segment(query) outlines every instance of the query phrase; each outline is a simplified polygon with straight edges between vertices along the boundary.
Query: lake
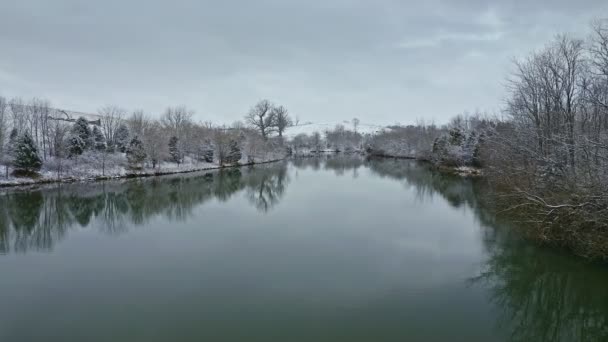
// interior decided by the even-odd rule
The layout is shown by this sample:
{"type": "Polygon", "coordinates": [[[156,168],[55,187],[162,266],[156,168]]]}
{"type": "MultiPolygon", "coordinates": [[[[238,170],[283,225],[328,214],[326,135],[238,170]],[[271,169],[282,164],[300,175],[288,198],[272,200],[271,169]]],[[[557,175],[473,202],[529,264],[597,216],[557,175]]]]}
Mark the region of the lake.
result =
{"type": "Polygon", "coordinates": [[[608,339],[608,267],[587,263],[568,255],[524,242],[513,233],[518,223],[494,216],[485,196],[483,182],[438,173],[415,161],[332,156],[320,158],[302,159],[243,168],[151,178],[51,186],[25,191],[7,191],[0,199],[0,341],[454,341],[598,341],[608,339]]]}

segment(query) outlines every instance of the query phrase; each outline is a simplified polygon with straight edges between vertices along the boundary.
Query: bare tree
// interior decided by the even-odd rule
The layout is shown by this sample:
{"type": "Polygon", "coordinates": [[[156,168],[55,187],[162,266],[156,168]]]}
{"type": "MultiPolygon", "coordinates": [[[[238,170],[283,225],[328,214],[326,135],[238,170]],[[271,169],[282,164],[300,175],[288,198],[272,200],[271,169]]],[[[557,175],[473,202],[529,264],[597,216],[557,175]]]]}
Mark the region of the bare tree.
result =
{"type": "Polygon", "coordinates": [[[167,108],[161,117],[161,122],[165,128],[169,132],[169,136],[173,136],[178,138],[178,149],[181,154],[185,154],[193,150],[194,145],[192,141],[193,140],[191,128],[193,124],[192,119],[194,112],[183,106],[179,106],[175,107],[171,107],[167,108]]]}
{"type": "Polygon", "coordinates": [[[161,118],[161,122],[167,129],[171,131],[171,134],[178,137],[182,139],[181,135],[184,131],[188,125],[192,123],[193,112],[189,110],[184,106],[179,106],[177,107],[170,107],[166,109],[161,118]]]}
{"type": "Polygon", "coordinates": [[[228,157],[230,150],[230,143],[232,139],[232,135],[229,129],[225,127],[219,127],[214,130],[213,138],[213,142],[216,149],[216,153],[218,162],[220,166],[224,165],[228,157]]]}
{"type": "Polygon", "coordinates": [[[9,106],[11,110],[12,122],[12,127],[18,131],[19,135],[25,131],[28,120],[27,115],[26,108],[22,99],[20,98],[12,98],[9,102],[9,106]]]}
{"type": "MultiPolygon", "coordinates": [[[[0,96],[0,162],[4,162],[5,144],[7,139],[8,125],[8,121],[7,108],[8,106],[6,98],[0,96]]],[[[6,165],[7,169],[8,171],[8,167],[6,165]]]]}
{"type": "Polygon", "coordinates": [[[120,126],[120,125],[124,123],[125,114],[126,112],[121,108],[113,105],[109,105],[99,109],[98,113],[101,117],[101,121],[102,131],[105,137],[109,150],[112,150],[114,145],[116,132],[120,126]]]}
{"type": "Polygon", "coordinates": [[[29,114],[27,118],[29,122],[29,131],[37,145],[42,151],[43,158],[46,159],[48,155],[49,146],[49,125],[50,105],[49,101],[37,98],[33,98],[26,106],[26,110],[29,114]]]}
{"type": "Polygon", "coordinates": [[[274,125],[279,136],[281,139],[283,136],[283,134],[287,128],[293,125],[293,121],[289,115],[288,110],[284,106],[281,105],[277,106],[273,106],[271,110],[271,115],[274,120],[274,125]]]}
{"type": "Polygon", "coordinates": [[[50,146],[50,151],[51,155],[55,157],[55,161],[57,178],[61,178],[61,176],[63,165],[63,161],[66,156],[67,152],[66,140],[71,126],[59,121],[55,121],[50,124],[49,144],[50,146]]]}
{"type": "Polygon", "coordinates": [[[273,106],[270,101],[266,100],[261,100],[253,107],[245,117],[246,124],[259,131],[262,136],[264,140],[267,140],[270,133],[274,130],[275,126],[275,115],[273,112],[273,106]]]}
{"type": "Polygon", "coordinates": [[[316,131],[312,134],[311,143],[313,148],[316,153],[321,152],[322,148],[322,138],[320,133],[316,131]]]}
{"type": "Polygon", "coordinates": [[[166,139],[165,135],[163,131],[163,126],[157,121],[153,121],[145,131],[143,137],[142,137],[147,156],[152,165],[153,169],[157,167],[162,159],[168,154],[167,147],[165,143],[166,139]]]}
{"type": "Polygon", "coordinates": [[[356,133],[358,132],[358,127],[360,123],[360,120],[357,118],[353,118],[352,121],[353,126],[355,134],[356,133]]]}
{"type": "Polygon", "coordinates": [[[145,114],[143,110],[135,110],[127,120],[130,134],[133,136],[144,137],[146,129],[151,125],[151,121],[145,114]]]}

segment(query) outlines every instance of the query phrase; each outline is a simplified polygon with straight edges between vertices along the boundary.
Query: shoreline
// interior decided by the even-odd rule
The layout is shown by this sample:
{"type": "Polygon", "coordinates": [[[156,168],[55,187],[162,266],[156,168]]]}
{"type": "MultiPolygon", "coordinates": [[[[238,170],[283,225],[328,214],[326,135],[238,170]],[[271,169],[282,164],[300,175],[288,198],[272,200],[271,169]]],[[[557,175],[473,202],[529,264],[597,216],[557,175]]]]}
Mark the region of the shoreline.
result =
{"type": "Polygon", "coordinates": [[[265,161],[221,166],[219,165],[185,170],[169,171],[164,171],[160,170],[156,171],[145,171],[138,173],[127,173],[122,175],[102,176],[97,176],[86,178],[75,178],[71,177],[59,178],[43,178],[39,180],[29,178],[26,182],[10,183],[0,183],[0,189],[5,190],[9,189],[22,190],[41,185],[58,184],[89,183],[101,181],[112,180],[127,179],[142,178],[159,177],[169,175],[192,173],[204,171],[230,169],[279,162],[284,160],[287,158],[279,158],[265,161]]]}
{"type": "Polygon", "coordinates": [[[430,160],[426,158],[422,158],[410,156],[396,156],[384,154],[367,154],[368,157],[377,158],[395,159],[406,160],[413,160],[418,162],[427,163],[431,165],[433,169],[439,172],[452,174],[457,175],[463,177],[483,177],[483,169],[481,168],[469,166],[451,166],[439,165],[434,163],[430,160]]]}

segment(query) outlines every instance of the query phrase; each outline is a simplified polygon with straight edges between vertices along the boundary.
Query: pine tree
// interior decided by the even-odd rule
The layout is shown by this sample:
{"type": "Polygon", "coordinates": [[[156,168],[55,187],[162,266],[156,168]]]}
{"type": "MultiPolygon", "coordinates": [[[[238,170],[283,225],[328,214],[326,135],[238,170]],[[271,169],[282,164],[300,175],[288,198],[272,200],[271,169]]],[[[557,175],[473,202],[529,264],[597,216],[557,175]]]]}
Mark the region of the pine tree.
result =
{"type": "Polygon", "coordinates": [[[42,165],[42,160],[38,152],[38,150],[30,134],[26,131],[21,138],[16,141],[14,152],[14,158],[13,165],[15,169],[23,171],[27,173],[39,171],[42,165]]]}
{"type": "Polygon", "coordinates": [[[133,169],[142,169],[142,164],[145,160],[147,156],[142,142],[136,135],[130,142],[126,151],[126,155],[129,165],[133,169]]]}
{"type": "Polygon", "coordinates": [[[105,137],[101,131],[97,126],[94,126],[92,134],[94,143],[94,148],[99,151],[103,151],[106,150],[106,141],[105,137]]]}
{"type": "Polygon", "coordinates": [[[202,157],[204,161],[208,163],[212,163],[214,159],[214,147],[211,141],[207,140],[202,147],[202,157]]]}
{"type": "Polygon", "coordinates": [[[68,139],[67,143],[68,153],[70,158],[75,157],[81,155],[84,151],[86,147],[86,145],[84,141],[77,135],[71,135],[68,139]]]}
{"type": "Polygon", "coordinates": [[[231,139],[229,146],[229,151],[226,160],[227,163],[232,164],[238,164],[242,156],[242,154],[239,145],[237,141],[233,139],[232,141],[231,139]]]}
{"type": "Polygon", "coordinates": [[[128,128],[125,124],[121,124],[117,129],[115,135],[115,144],[114,144],[118,152],[125,153],[127,149],[129,142],[129,132],[128,128]]]}
{"type": "Polygon", "coordinates": [[[76,121],[73,126],[71,131],[72,135],[77,136],[81,139],[84,144],[84,149],[93,148],[93,136],[91,130],[90,130],[88,121],[83,117],[79,117],[76,121]]]}
{"type": "Polygon", "coordinates": [[[178,164],[178,167],[181,162],[181,153],[179,149],[179,140],[176,136],[172,136],[169,141],[169,153],[171,161],[172,161],[178,164]]]}

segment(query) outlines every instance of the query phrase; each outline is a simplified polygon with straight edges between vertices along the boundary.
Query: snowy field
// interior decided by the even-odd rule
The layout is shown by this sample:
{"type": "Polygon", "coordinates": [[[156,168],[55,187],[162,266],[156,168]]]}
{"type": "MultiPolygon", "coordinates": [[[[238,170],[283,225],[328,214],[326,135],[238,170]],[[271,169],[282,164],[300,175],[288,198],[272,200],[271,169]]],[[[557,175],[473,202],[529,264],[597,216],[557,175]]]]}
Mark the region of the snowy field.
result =
{"type": "MultiPolygon", "coordinates": [[[[291,139],[299,134],[305,133],[310,136],[315,132],[319,132],[323,136],[325,131],[332,130],[338,125],[342,125],[348,130],[354,130],[353,124],[349,121],[342,121],[344,122],[337,121],[339,122],[315,123],[302,123],[296,126],[292,126],[288,128],[285,134],[285,138],[291,139]]],[[[360,123],[357,128],[357,132],[364,134],[371,134],[376,133],[380,131],[386,127],[382,126],[360,123]]]]}

